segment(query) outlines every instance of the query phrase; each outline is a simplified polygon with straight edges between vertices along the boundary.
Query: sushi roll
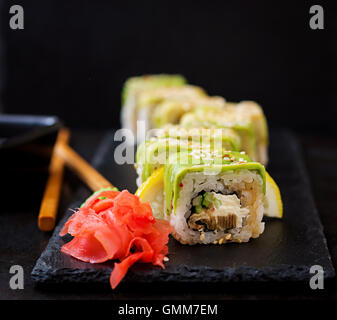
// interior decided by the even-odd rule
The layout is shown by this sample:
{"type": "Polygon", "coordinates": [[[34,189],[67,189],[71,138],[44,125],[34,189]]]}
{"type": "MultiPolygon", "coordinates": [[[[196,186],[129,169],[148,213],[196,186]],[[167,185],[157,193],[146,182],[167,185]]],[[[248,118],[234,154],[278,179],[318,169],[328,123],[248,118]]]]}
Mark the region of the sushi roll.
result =
{"type": "Polygon", "coordinates": [[[157,127],[154,121],[154,114],[156,114],[156,118],[158,122],[158,116],[163,117],[156,112],[157,107],[163,102],[169,99],[180,101],[188,101],[192,99],[204,98],[208,97],[205,92],[202,88],[196,86],[190,85],[182,85],[184,86],[166,87],[160,87],[155,89],[147,90],[142,91],[139,95],[137,101],[137,119],[144,122],[146,133],[149,129],[157,127]]]}
{"type": "Polygon", "coordinates": [[[133,133],[136,134],[136,125],[137,121],[138,113],[137,107],[139,94],[145,90],[149,90],[161,87],[167,88],[170,87],[177,87],[182,86],[186,84],[186,79],[180,75],[159,74],[157,75],[147,75],[129,78],[125,83],[122,92],[122,98],[121,121],[122,127],[132,130],[133,133]]]}
{"type": "Polygon", "coordinates": [[[206,108],[199,108],[182,116],[180,123],[181,127],[192,128],[198,127],[201,128],[229,128],[235,131],[240,137],[241,145],[242,150],[246,152],[253,160],[258,160],[257,154],[256,143],[256,137],[252,123],[248,117],[241,117],[238,113],[233,110],[225,109],[227,110],[210,110],[206,108]]]}
{"type": "Polygon", "coordinates": [[[242,149],[244,151],[254,160],[266,165],[268,160],[267,152],[268,140],[268,130],[266,120],[262,110],[258,104],[249,101],[236,104],[234,103],[227,103],[223,109],[198,108],[183,115],[180,122],[181,126],[189,128],[193,127],[216,128],[231,128],[240,136],[242,149]]]}
{"type": "Polygon", "coordinates": [[[237,152],[229,152],[221,155],[215,154],[204,157],[194,157],[193,153],[187,152],[180,154],[180,161],[168,161],[164,168],[164,181],[165,213],[166,217],[174,228],[173,237],[183,244],[221,244],[229,242],[246,242],[253,238],[257,238],[264,230],[264,225],[262,221],[264,210],[264,200],[266,180],[264,166],[259,163],[253,161],[247,156],[237,152]]]}
{"type": "Polygon", "coordinates": [[[136,164],[135,166],[138,174],[137,183],[138,187],[143,182],[157,169],[163,166],[171,155],[174,154],[178,157],[178,153],[185,151],[207,150],[210,152],[216,152],[221,153],[226,150],[241,151],[240,138],[232,129],[213,129],[195,128],[189,129],[176,126],[167,126],[164,128],[156,130],[156,136],[149,139],[144,142],[138,147],[136,155],[136,164]]]}
{"type": "Polygon", "coordinates": [[[154,111],[153,115],[152,120],[153,127],[158,128],[162,127],[168,124],[178,124],[182,116],[186,113],[192,111],[196,108],[201,108],[205,107],[210,108],[220,109],[225,107],[226,102],[224,98],[217,96],[212,97],[204,96],[199,97],[194,97],[187,99],[183,99],[169,98],[158,104],[154,111]]]}

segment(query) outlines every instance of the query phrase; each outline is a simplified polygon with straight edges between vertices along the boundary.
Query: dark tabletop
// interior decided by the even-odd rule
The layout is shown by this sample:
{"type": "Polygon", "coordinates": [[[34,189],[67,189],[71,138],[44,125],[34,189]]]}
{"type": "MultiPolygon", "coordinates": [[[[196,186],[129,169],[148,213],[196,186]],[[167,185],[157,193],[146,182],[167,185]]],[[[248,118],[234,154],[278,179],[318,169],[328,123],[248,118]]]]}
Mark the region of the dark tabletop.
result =
{"type": "MultiPolygon", "coordinates": [[[[37,225],[37,217],[42,194],[37,194],[32,190],[32,202],[26,210],[12,210],[10,213],[2,210],[0,214],[0,230],[2,237],[0,244],[0,299],[150,299],[175,299],[179,298],[192,299],[270,299],[286,298],[284,299],[313,298],[323,299],[330,298],[337,299],[337,279],[326,281],[324,290],[311,290],[309,285],[276,286],[264,284],[242,289],[239,285],[233,286],[204,286],[202,291],[190,286],[181,288],[169,287],[164,291],[159,289],[148,291],[146,287],[139,289],[124,287],[114,291],[93,288],[89,291],[84,288],[54,288],[36,287],[31,279],[30,274],[38,258],[48,242],[51,233],[45,233],[38,230],[37,225]],[[9,286],[9,280],[11,276],[8,269],[13,265],[21,265],[24,269],[24,277],[25,281],[23,290],[11,290],[9,286]]],[[[307,168],[312,184],[312,189],[324,228],[334,267],[337,268],[337,140],[330,137],[316,137],[303,134],[300,139],[307,168]]],[[[106,131],[72,130],[71,145],[86,159],[90,162],[106,131]]],[[[67,209],[74,198],[78,189],[83,186],[71,172],[66,170],[62,191],[59,213],[59,218],[67,209]]]]}

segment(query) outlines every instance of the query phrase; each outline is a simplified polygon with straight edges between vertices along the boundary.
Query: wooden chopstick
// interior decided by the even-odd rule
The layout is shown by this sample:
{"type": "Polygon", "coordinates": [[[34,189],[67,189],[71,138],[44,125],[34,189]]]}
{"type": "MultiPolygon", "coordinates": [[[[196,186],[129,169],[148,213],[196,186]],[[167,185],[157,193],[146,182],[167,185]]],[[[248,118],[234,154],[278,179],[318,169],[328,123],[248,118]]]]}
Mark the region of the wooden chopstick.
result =
{"type": "Polygon", "coordinates": [[[89,164],[67,144],[69,139],[70,134],[68,129],[62,128],[59,133],[54,148],[49,169],[49,176],[42,201],[38,221],[39,230],[48,231],[53,230],[55,223],[63,174],[64,168],[64,164],[76,173],[87,185],[92,191],[96,191],[102,188],[110,187],[113,188],[113,185],[89,164]]]}
{"type": "Polygon", "coordinates": [[[77,174],[81,180],[83,180],[92,191],[96,191],[102,188],[112,187],[114,186],[89,164],[68,145],[64,144],[57,145],[56,152],[60,158],[61,157],[67,166],[77,174]]]}
{"type": "Polygon", "coordinates": [[[54,229],[57,212],[58,207],[59,199],[63,176],[64,168],[64,160],[58,155],[56,151],[57,147],[67,144],[69,140],[70,134],[69,130],[65,128],[61,128],[59,132],[56,141],[52,154],[50,163],[49,168],[49,175],[43,197],[41,204],[40,209],[38,220],[38,226],[40,230],[45,231],[50,231],[54,229]]]}

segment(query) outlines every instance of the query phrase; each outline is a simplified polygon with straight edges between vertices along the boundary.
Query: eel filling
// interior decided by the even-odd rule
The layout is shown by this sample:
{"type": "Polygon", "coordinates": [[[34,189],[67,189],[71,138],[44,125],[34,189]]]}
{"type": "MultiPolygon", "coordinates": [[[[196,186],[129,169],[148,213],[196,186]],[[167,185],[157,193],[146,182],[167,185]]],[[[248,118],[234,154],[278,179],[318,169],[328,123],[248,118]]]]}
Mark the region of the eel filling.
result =
{"type": "Polygon", "coordinates": [[[199,195],[192,200],[192,212],[187,221],[190,228],[197,231],[222,231],[234,228],[241,228],[249,212],[248,208],[241,207],[240,200],[236,194],[232,194],[226,195],[213,192],[206,192],[199,195]]]}

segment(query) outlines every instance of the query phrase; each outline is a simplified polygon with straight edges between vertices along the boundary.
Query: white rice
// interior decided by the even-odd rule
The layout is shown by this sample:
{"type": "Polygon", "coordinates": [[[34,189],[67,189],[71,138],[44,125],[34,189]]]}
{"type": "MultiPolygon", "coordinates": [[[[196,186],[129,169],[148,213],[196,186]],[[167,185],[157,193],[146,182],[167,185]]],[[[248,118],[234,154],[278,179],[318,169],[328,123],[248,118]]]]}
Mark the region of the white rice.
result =
{"type": "MultiPolygon", "coordinates": [[[[137,111],[137,117],[138,121],[142,121],[143,123],[143,128],[145,131],[146,134],[151,128],[151,116],[152,110],[151,106],[147,106],[145,107],[139,108],[137,111]]],[[[137,142],[138,144],[143,142],[146,137],[147,136],[141,137],[142,136],[138,137],[136,138],[138,138],[137,142]]]]}
{"type": "Polygon", "coordinates": [[[141,162],[138,162],[136,166],[135,165],[136,170],[138,177],[137,175],[136,181],[137,187],[141,187],[139,186],[143,183],[142,179],[143,165],[141,162]]]}
{"type": "Polygon", "coordinates": [[[121,109],[121,122],[122,128],[128,129],[132,131],[135,136],[136,134],[136,119],[137,114],[136,109],[136,96],[134,95],[130,95],[121,109]]]}

